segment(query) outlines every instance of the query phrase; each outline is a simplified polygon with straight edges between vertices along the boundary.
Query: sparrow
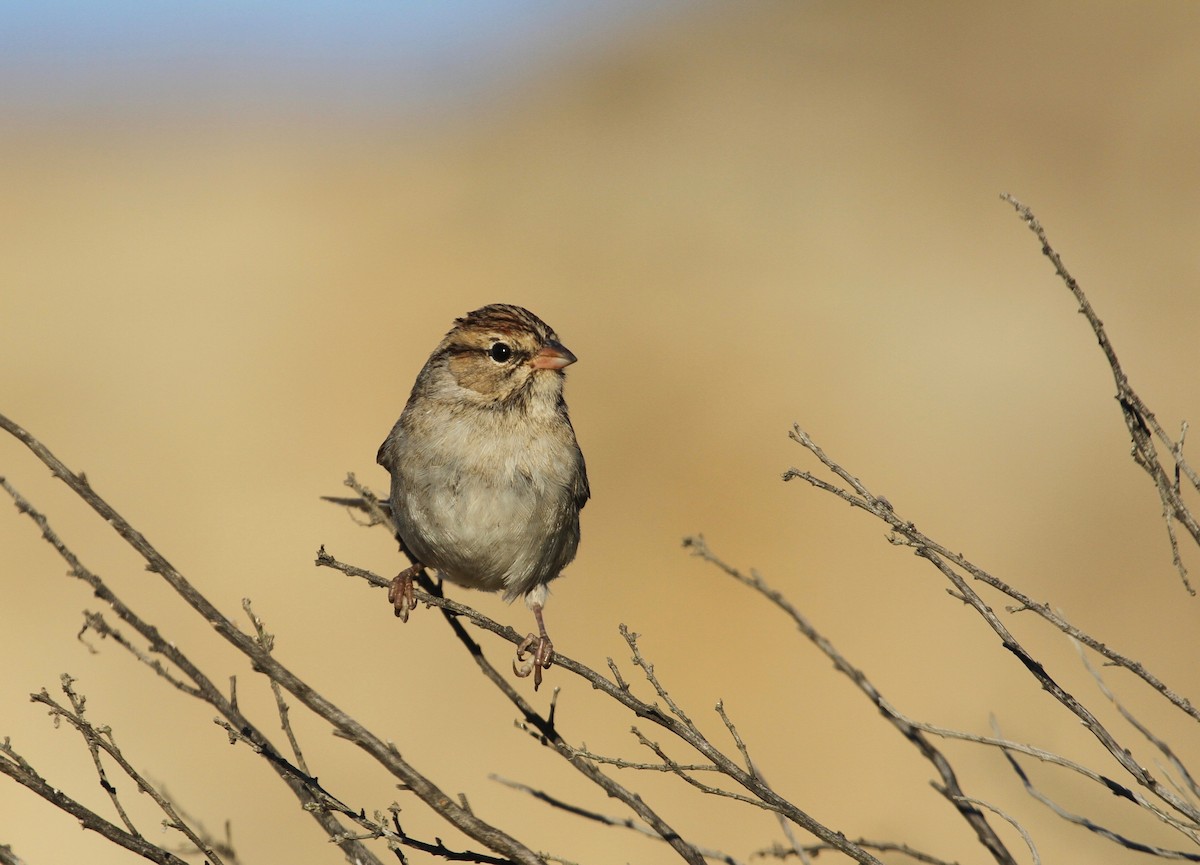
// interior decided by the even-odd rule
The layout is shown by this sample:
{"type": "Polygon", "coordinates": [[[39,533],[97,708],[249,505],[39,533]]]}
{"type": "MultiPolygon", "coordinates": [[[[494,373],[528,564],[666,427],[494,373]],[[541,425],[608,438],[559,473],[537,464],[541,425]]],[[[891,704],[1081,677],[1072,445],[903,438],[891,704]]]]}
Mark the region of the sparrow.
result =
{"type": "Polygon", "coordinates": [[[522,678],[533,672],[535,691],[555,654],[542,617],[549,585],[575,557],[580,539],[580,512],[591,496],[586,469],[563,395],[564,368],[577,360],[547,324],[524,307],[492,303],[458,318],[419,372],[404,410],[378,451],[377,462],[391,474],[390,505],[398,538],[414,563],[394,577],[388,594],[396,615],[405,621],[415,605],[413,578],[424,568],[433,568],[442,579],[465,587],[503,593],[508,602],[522,595],[539,628],[520,644],[512,669],[522,678]]]}

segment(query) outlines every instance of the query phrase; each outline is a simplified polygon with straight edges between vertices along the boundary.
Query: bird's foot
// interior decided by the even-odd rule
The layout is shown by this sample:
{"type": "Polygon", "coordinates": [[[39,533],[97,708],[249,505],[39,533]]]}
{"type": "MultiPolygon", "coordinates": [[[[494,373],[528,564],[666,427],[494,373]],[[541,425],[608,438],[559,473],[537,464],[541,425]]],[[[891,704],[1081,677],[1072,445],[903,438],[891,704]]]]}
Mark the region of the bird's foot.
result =
{"type": "Polygon", "coordinates": [[[547,669],[552,665],[554,658],[554,650],[553,645],[549,638],[543,632],[540,636],[530,633],[518,647],[513,666],[514,673],[518,676],[523,678],[533,674],[535,692],[540,685],[542,680],[542,670],[547,669]]]}
{"type": "Polygon", "coordinates": [[[400,618],[403,622],[407,622],[410,613],[415,607],[416,603],[414,587],[414,577],[422,570],[422,564],[414,563],[413,565],[401,572],[392,580],[388,592],[388,600],[393,606],[395,616],[400,618]]]}
{"type": "Polygon", "coordinates": [[[537,635],[530,633],[518,647],[513,666],[514,673],[520,677],[528,677],[532,672],[534,679],[534,689],[537,690],[542,680],[542,670],[550,668],[555,656],[553,645],[547,633],[544,623],[541,603],[529,603],[537,623],[539,631],[537,635]],[[532,649],[532,657],[526,661],[526,656],[532,649]]]}

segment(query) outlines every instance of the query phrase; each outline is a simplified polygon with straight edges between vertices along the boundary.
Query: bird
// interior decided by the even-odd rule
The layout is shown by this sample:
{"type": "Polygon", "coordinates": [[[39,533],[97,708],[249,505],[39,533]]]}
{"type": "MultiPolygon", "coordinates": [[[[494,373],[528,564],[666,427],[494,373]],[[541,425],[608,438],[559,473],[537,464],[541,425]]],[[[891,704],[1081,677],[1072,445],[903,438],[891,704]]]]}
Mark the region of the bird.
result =
{"type": "Polygon", "coordinates": [[[425,567],[434,569],[442,579],[464,587],[502,593],[508,602],[522,596],[536,621],[538,634],[530,633],[519,646],[512,668],[519,677],[533,673],[535,691],[555,656],[543,619],[549,585],[575,557],[580,541],[580,513],[591,496],[586,468],[563,394],[566,367],[577,360],[548,325],[525,307],[495,302],[458,318],[419,372],[402,413],[378,451],[377,460],[391,475],[389,503],[398,538],[414,563],[392,579],[388,596],[396,615],[405,621],[415,605],[413,578],[425,567]]]}

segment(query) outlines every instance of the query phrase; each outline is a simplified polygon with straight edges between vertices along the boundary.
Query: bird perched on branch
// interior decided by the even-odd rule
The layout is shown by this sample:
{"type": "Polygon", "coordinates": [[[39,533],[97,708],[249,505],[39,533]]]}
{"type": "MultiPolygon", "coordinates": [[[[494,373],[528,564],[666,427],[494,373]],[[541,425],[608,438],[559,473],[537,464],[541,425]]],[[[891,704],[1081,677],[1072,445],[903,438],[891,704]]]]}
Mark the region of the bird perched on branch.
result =
{"type": "Polygon", "coordinates": [[[397,616],[405,620],[414,605],[413,579],[424,566],[434,568],[442,578],[466,587],[503,592],[507,601],[522,595],[537,621],[538,635],[530,634],[519,647],[513,671],[522,676],[534,675],[535,690],[555,654],[542,617],[548,586],[574,558],[580,539],[579,514],[590,494],[585,465],[563,398],[564,368],[577,360],[551,328],[526,308],[493,303],[458,319],[421,369],[401,416],[379,450],[377,461],[391,473],[390,505],[399,537],[415,563],[394,578],[388,595],[397,616]]]}

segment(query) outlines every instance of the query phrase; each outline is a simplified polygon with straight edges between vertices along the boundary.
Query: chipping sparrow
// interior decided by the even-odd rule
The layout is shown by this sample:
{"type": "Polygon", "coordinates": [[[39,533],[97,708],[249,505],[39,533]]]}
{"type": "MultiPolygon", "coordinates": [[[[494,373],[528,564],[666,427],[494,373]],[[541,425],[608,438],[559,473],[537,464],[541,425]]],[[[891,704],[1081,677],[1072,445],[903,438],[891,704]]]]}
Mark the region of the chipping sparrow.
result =
{"type": "Polygon", "coordinates": [[[434,568],[442,578],[463,586],[504,593],[506,601],[523,595],[537,622],[539,635],[530,634],[518,649],[513,669],[521,677],[534,673],[535,690],[555,655],[541,615],[549,583],[574,558],[580,538],[579,513],[590,496],[585,466],[563,398],[564,368],[577,360],[548,326],[526,308],[494,303],[460,317],[421,369],[401,416],[379,450],[377,461],[391,473],[390,503],[399,537],[416,562],[394,579],[388,595],[397,615],[405,620],[414,604],[412,581],[423,565],[434,568]]]}

